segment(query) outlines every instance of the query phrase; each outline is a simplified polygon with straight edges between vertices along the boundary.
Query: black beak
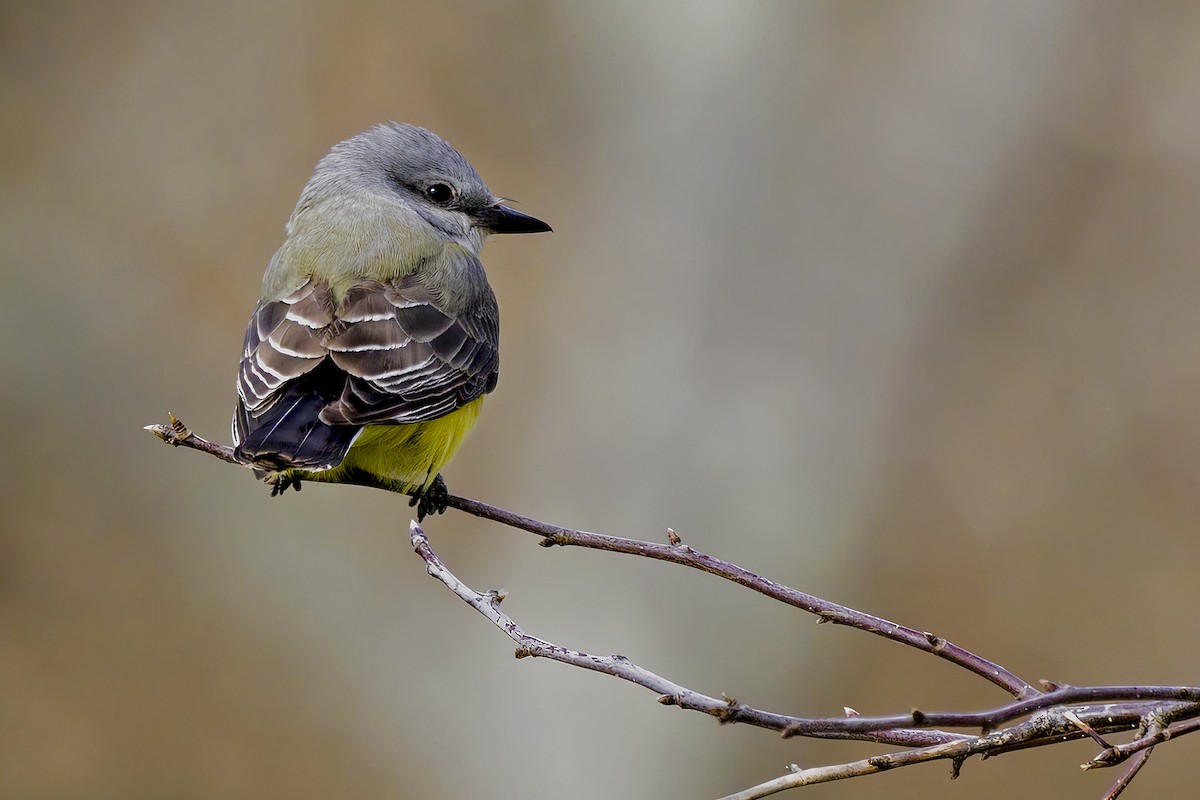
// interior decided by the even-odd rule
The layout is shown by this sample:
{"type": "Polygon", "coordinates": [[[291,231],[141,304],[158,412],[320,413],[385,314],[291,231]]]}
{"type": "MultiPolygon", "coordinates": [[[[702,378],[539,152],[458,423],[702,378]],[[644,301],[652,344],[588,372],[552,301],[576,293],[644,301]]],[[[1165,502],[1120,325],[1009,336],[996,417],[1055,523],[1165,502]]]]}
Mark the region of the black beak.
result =
{"type": "Polygon", "coordinates": [[[499,204],[486,207],[474,215],[476,226],[495,234],[512,234],[550,232],[551,228],[548,224],[532,216],[517,211],[505,206],[499,204]]]}

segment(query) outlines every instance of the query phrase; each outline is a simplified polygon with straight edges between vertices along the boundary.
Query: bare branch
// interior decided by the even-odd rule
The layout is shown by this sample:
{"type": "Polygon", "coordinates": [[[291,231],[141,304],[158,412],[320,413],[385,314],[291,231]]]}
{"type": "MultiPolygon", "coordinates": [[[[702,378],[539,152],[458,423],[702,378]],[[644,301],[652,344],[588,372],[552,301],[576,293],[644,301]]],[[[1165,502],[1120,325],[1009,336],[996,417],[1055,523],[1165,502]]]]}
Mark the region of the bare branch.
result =
{"type": "Polygon", "coordinates": [[[935,634],[919,631],[785,586],[741,567],[697,551],[681,542],[662,544],[554,526],[471,499],[451,495],[447,505],[470,514],[543,536],[542,546],[573,546],[650,558],[686,566],[718,576],[815,615],[822,621],[857,628],[938,656],[986,679],[1018,698],[1033,697],[1040,693],[1037,688],[1005,669],[935,634]]]}
{"type": "MultiPolygon", "coordinates": [[[[938,656],[986,679],[1018,698],[1035,697],[1041,693],[1037,688],[1002,667],[932,633],[919,631],[788,587],[733,564],[699,552],[681,542],[660,544],[554,526],[478,501],[452,495],[447,498],[448,506],[476,516],[539,535],[544,546],[573,546],[656,559],[686,566],[713,574],[815,615],[822,621],[857,628],[938,656]]],[[[145,428],[169,444],[196,449],[232,463],[241,463],[229,448],[209,442],[197,436],[171,414],[171,426],[152,425],[145,428]]],[[[359,477],[365,485],[388,489],[373,482],[365,474],[359,477]]],[[[672,530],[668,536],[679,539],[672,530]]]]}
{"type": "Polygon", "coordinates": [[[1139,751],[1131,760],[1127,767],[1103,796],[1101,800],[1116,800],[1142,768],[1153,751],[1152,747],[1139,751]]]}
{"type": "Polygon", "coordinates": [[[208,441],[194,434],[184,423],[169,412],[169,425],[157,424],[148,425],[143,428],[152,433],[167,444],[177,447],[182,446],[206,453],[228,463],[249,467],[251,466],[241,461],[235,456],[233,448],[208,441]]]}
{"type": "MultiPolygon", "coordinates": [[[[623,655],[602,656],[574,650],[542,640],[527,633],[499,607],[506,595],[496,590],[481,593],[467,586],[452,573],[434,552],[425,533],[416,522],[410,522],[410,537],[414,549],[426,563],[428,572],[500,629],[518,645],[515,655],[519,658],[542,657],[620,678],[658,693],[661,704],[702,712],[717,718],[721,723],[739,722],[782,732],[800,719],[752,708],[729,698],[715,698],[684,687],[639,666],[623,655]]],[[[971,738],[965,735],[930,731],[889,730],[885,732],[850,732],[852,736],[838,738],[854,738],[911,747],[971,738]]]]}
{"type": "MultiPolygon", "coordinates": [[[[1090,735],[1103,742],[1095,728],[1113,726],[1114,718],[1106,708],[1061,707],[1043,712],[1026,722],[979,736],[968,736],[941,731],[893,730],[876,733],[902,734],[914,738],[924,733],[937,738],[936,743],[923,746],[907,745],[910,749],[838,765],[801,769],[722,799],[751,800],[801,786],[850,778],[930,761],[951,759],[957,766],[972,755],[995,755],[1028,746],[1037,746],[1090,735]]],[[[496,591],[481,593],[461,582],[434,552],[424,532],[415,522],[410,522],[411,544],[427,565],[427,571],[517,643],[516,657],[544,657],[626,680],[660,694],[660,702],[710,714],[723,723],[736,721],[778,730],[788,717],[743,706],[729,699],[719,699],[690,690],[641,667],[622,655],[603,656],[576,651],[530,635],[499,607],[505,595],[496,591]]],[[[1137,723],[1137,716],[1124,720],[1124,730],[1137,723]]],[[[1133,769],[1121,777],[1126,785],[1137,772],[1133,769]]],[[[860,719],[852,715],[843,720],[829,720],[831,725],[860,719]]],[[[879,740],[898,745],[895,740],[879,740]]]]}
{"type": "MultiPolygon", "coordinates": [[[[1128,716],[1138,720],[1144,716],[1146,701],[1186,700],[1182,707],[1190,708],[1200,702],[1200,687],[1119,685],[1087,687],[1062,687],[1028,700],[1018,700],[983,712],[925,712],[918,710],[906,714],[872,717],[859,715],[850,719],[836,718],[805,718],[785,732],[785,736],[808,735],[815,730],[824,730],[835,724],[840,729],[864,732],[906,726],[917,728],[934,727],[958,727],[990,729],[1040,710],[1068,704],[1088,703],[1106,703],[1094,710],[1089,706],[1076,708],[1079,715],[1099,715],[1116,719],[1128,716]],[[1137,705],[1129,708],[1112,704],[1118,701],[1137,705]]],[[[1132,726],[1126,725],[1120,729],[1126,730],[1132,726]]]]}
{"type": "Polygon", "coordinates": [[[957,777],[958,768],[965,759],[975,755],[987,757],[1028,746],[1039,746],[1086,735],[1067,718],[1067,711],[1045,713],[1023,723],[980,736],[928,747],[911,749],[896,753],[883,754],[843,764],[798,770],[721,799],[726,800],[754,800],[797,787],[846,779],[937,760],[952,760],[956,765],[951,777],[957,777]]]}
{"type": "Polygon", "coordinates": [[[1108,746],[1091,760],[1080,766],[1085,770],[1116,765],[1136,754],[1151,749],[1157,744],[1200,730],[1200,718],[1191,704],[1178,704],[1170,707],[1160,707],[1145,715],[1142,735],[1130,742],[1120,745],[1108,746]]]}
{"type": "MultiPolygon", "coordinates": [[[[1130,762],[1104,798],[1116,798],[1137,774],[1157,744],[1200,730],[1200,687],[1131,685],[1076,687],[1041,680],[1042,690],[1003,668],[940,637],[809,595],[687,546],[671,528],[665,545],[555,526],[467,498],[449,496],[448,507],[539,535],[543,546],[573,546],[662,560],[713,574],[817,616],[818,620],[857,628],[936,655],[1004,689],[1014,698],[1006,704],[983,712],[913,712],[865,718],[847,707],[845,718],[802,718],[754,708],[726,697],[716,698],[681,686],[618,655],[600,656],[574,650],[531,636],[498,607],[505,595],[496,591],[480,593],[460,582],[433,551],[422,529],[413,522],[410,540],[431,574],[517,642],[517,657],[542,657],[620,678],[658,693],[660,703],[705,713],[724,723],[739,722],[778,731],[785,736],[863,740],[906,748],[846,764],[800,769],[723,799],[750,800],[800,786],[837,780],[935,760],[951,759],[954,778],[966,759],[976,754],[984,757],[1090,737],[1104,749],[1083,766],[1086,770],[1130,762]],[[1140,735],[1126,744],[1111,745],[1103,735],[1136,729],[1140,735]],[[943,728],[979,728],[981,735],[951,732],[943,728]]],[[[145,428],[170,445],[187,447],[247,468],[231,448],[201,439],[171,414],[170,425],[152,425],[145,428]]],[[[356,482],[388,490],[364,475],[356,482]]]]}

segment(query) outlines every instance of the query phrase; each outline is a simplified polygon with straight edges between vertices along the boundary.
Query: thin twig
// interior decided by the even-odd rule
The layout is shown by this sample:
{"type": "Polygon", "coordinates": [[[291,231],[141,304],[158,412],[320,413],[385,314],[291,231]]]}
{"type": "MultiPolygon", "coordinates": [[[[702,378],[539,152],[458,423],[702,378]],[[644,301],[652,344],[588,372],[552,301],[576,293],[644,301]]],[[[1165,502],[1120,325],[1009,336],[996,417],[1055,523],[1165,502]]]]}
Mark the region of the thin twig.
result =
{"type": "MultiPolygon", "coordinates": [[[[1015,700],[1007,704],[982,712],[926,712],[917,710],[904,714],[881,716],[857,716],[847,719],[839,717],[803,719],[792,729],[786,730],[785,735],[806,735],[813,730],[823,730],[834,724],[845,730],[870,731],[905,726],[917,728],[960,727],[989,729],[1040,710],[1070,704],[1091,704],[1111,702],[1187,701],[1186,706],[1193,709],[1200,700],[1200,687],[1123,685],[1085,687],[1062,687],[1027,700],[1015,700]]],[[[1108,715],[1121,713],[1116,709],[1105,706],[1085,713],[1108,715]]],[[[1082,716],[1086,711],[1075,709],[1082,716]]],[[[1143,711],[1135,715],[1142,717],[1143,711]]]]}
{"type": "MultiPolygon", "coordinates": [[[[988,680],[1017,698],[1037,697],[1040,690],[1002,667],[932,633],[919,631],[788,587],[733,564],[699,552],[682,543],[660,544],[555,526],[478,501],[452,495],[447,498],[448,506],[476,516],[539,535],[544,546],[572,546],[640,556],[683,565],[713,574],[815,615],[822,621],[857,628],[938,656],[988,680]]],[[[232,449],[201,439],[171,414],[171,425],[150,425],[145,428],[169,444],[196,449],[232,463],[243,464],[234,455],[232,449]]],[[[362,485],[388,489],[364,475],[359,476],[362,485]]]]}
{"type": "MultiPolygon", "coordinates": [[[[954,742],[875,756],[843,764],[799,770],[725,797],[720,800],[754,800],[797,787],[846,779],[937,760],[951,759],[957,764],[974,755],[993,755],[1017,748],[1022,743],[1044,739],[1050,731],[1072,729],[1077,736],[1084,735],[1063,717],[1057,723],[1039,717],[1003,730],[999,730],[980,736],[954,742]]],[[[952,777],[958,776],[956,769],[952,777]]]]}
{"type": "Polygon", "coordinates": [[[1103,748],[1112,748],[1107,740],[1091,726],[1083,720],[1073,711],[1068,711],[1064,714],[1069,721],[1085,733],[1103,748]]]}
{"type": "Polygon", "coordinates": [[[1113,766],[1127,759],[1131,756],[1173,738],[1177,738],[1200,730],[1200,718],[1191,704],[1180,704],[1176,706],[1155,708],[1152,714],[1146,714],[1145,732],[1139,737],[1127,743],[1108,747],[1082,766],[1084,770],[1096,768],[1113,766]]]}
{"type": "Polygon", "coordinates": [[[184,423],[169,412],[170,425],[156,424],[148,425],[143,428],[150,432],[166,443],[175,447],[182,446],[200,451],[226,462],[246,467],[251,466],[238,459],[234,453],[233,448],[206,440],[192,432],[184,423]]]}
{"type": "MultiPolygon", "coordinates": [[[[730,714],[736,710],[737,721],[779,729],[780,716],[695,692],[641,667],[622,655],[601,656],[574,650],[530,635],[499,607],[505,595],[496,591],[478,592],[459,580],[433,550],[426,535],[416,522],[410,522],[410,539],[415,552],[424,560],[428,572],[500,629],[517,644],[516,657],[543,657],[589,670],[615,676],[657,692],[665,703],[708,713],[723,722],[734,721],[730,714]]],[[[951,759],[958,764],[972,755],[994,755],[1014,749],[1025,743],[1058,741],[1081,736],[1095,729],[1074,709],[1059,709],[1053,712],[1045,712],[1026,722],[980,736],[966,736],[926,731],[951,738],[929,746],[913,747],[898,753],[883,754],[844,764],[799,770],[727,797],[722,800],[754,800],[796,787],[845,779],[936,760],[951,759]]],[[[1101,723],[1103,711],[1096,709],[1091,712],[1101,723]]]]}
{"type": "Polygon", "coordinates": [[[548,524],[472,499],[450,495],[447,505],[476,516],[543,536],[542,546],[572,546],[638,556],[679,564],[713,574],[815,615],[822,621],[857,628],[938,656],[986,679],[1018,698],[1032,697],[1041,693],[1037,688],[1005,669],[935,634],[924,632],[796,590],[726,561],[697,551],[681,542],[662,544],[572,529],[548,524]]]}
{"type": "MultiPolygon", "coordinates": [[[[720,699],[696,692],[641,667],[622,655],[605,656],[581,652],[548,642],[527,633],[499,607],[506,595],[495,590],[484,593],[472,589],[456,577],[434,552],[425,533],[416,522],[410,522],[410,537],[414,549],[426,563],[428,573],[440,581],[517,643],[517,658],[541,657],[614,676],[646,688],[658,694],[660,704],[703,712],[716,718],[723,723],[738,722],[782,732],[798,719],[753,708],[729,698],[720,699]]],[[[861,739],[909,747],[950,742],[973,737],[937,731],[890,730],[881,739],[874,731],[853,737],[861,739]]]]}
{"type": "MultiPolygon", "coordinates": [[[[1109,767],[1129,760],[1129,764],[1104,797],[1116,798],[1137,774],[1157,744],[1200,730],[1200,688],[1181,686],[1063,686],[1043,681],[1043,691],[994,663],[939,637],[809,595],[687,546],[670,528],[666,545],[554,526],[468,498],[449,496],[448,507],[539,535],[543,546],[573,546],[662,560],[707,572],[818,616],[819,620],[854,627],[939,656],[1008,691],[1015,699],[1004,705],[983,712],[913,712],[892,716],[864,717],[848,710],[844,718],[801,718],[753,708],[730,699],[713,697],[685,688],[618,655],[597,656],[570,649],[530,636],[498,607],[504,596],[497,592],[479,593],[459,581],[434,553],[423,531],[413,522],[411,543],[427,564],[428,571],[518,643],[517,657],[542,657],[615,676],[657,692],[661,703],[710,714],[721,722],[740,722],[779,731],[786,736],[867,740],[907,749],[846,764],[798,770],[724,799],[752,800],[794,787],[858,776],[937,759],[951,759],[953,778],[965,760],[974,754],[985,757],[1090,736],[1105,748],[1083,768],[1109,767]],[[1102,734],[1138,728],[1142,735],[1127,744],[1109,745],[1102,734]],[[982,728],[978,737],[941,728],[982,728]]],[[[252,467],[238,458],[233,449],[198,437],[172,414],[169,425],[152,425],[145,428],[167,443],[204,452],[226,462],[252,467]]],[[[355,483],[391,490],[362,474],[355,483]]]]}
{"type": "Polygon", "coordinates": [[[1152,746],[1140,751],[1131,759],[1128,765],[1115,782],[1109,788],[1100,800],[1116,800],[1145,764],[1153,751],[1152,746]]]}

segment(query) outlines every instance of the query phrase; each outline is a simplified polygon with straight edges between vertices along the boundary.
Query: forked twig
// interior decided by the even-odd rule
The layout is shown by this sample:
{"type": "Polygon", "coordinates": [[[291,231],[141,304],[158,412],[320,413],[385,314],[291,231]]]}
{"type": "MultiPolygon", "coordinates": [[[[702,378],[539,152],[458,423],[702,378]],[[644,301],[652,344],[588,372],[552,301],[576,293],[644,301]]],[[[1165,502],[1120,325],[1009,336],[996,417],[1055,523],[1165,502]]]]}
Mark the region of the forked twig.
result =
{"type": "MultiPolygon", "coordinates": [[[[680,564],[713,574],[815,615],[822,621],[857,628],[938,656],[990,681],[1017,698],[1030,698],[1042,694],[1037,688],[1005,669],[935,634],[916,630],[785,586],[741,567],[699,552],[682,543],[672,530],[672,542],[661,544],[571,529],[552,525],[478,501],[452,495],[446,500],[449,507],[541,536],[543,546],[573,546],[638,556],[680,564]]],[[[170,425],[150,425],[145,428],[168,444],[199,450],[228,462],[249,466],[237,460],[232,448],[210,442],[196,435],[174,415],[170,415],[170,425]]],[[[386,489],[363,474],[358,476],[363,485],[386,489]]]]}
{"type": "MultiPolygon", "coordinates": [[[[642,541],[555,526],[468,498],[449,496],[447,506],[540,536],[542,546],[574,546],[666,561],[713,574],[817,616],[818,620],[857,628],[941,657],[1007,691],[1012,701],[983,712],[913,712],[867,718],[849,710],[844,718],[803,718],[755,708],[723,696],[719,699],[681,686],[618,655],[601,656],[567,648],[529,635],[499,607],[504,595],[496,591],[480,593],[460,582],[437,556],[422,529],[413,522],[410,533],[413,547],[426,563],[428,572],[507,634],[518,646],[517,657],[543,657],[627,680],[657,693],[661,703],[711,715],[723,723],[739,722],[778,731],[785,736],[866,740],[905,749],[845,764],[799,769],[723,799],[750,800],[800,786],[849,778],[935,760],[951,759],[953,778],[968,756],[989,756],[1091,736],[1103,749],[1083,767],[1087,770],[1130,762],[1104,798],[1116,798],[1137,774],[1157,744],[1200,730],[1200,687],[1131,685],[1076,687],[1044,682],[1041,689],[992,662],[935,634],[923,632],[801,592],[685,545],[674,531],[668,529],[666,543],[642,541]],[[1138,729],[1138,737],[1126,744],[1111,744],[1103,735],[1138,729]],[[978,734],[949,731],[944,728],[980,729],[978,734]]],[[[194,449],[247,468],[231,448],[202,439],[171,414],[169,425],[151,425],[146,428],[168,444],[194,449]]],[[[388,489],[361,475],[360,484],[388,489]]]]}

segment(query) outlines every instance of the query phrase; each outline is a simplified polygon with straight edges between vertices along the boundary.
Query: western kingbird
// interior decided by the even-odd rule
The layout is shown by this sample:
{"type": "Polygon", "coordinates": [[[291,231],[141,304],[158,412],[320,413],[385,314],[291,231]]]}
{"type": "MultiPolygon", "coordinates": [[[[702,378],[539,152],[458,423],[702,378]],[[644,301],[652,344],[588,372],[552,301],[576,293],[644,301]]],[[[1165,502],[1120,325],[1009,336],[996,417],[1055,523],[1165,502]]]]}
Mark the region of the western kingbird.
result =
{"type": "Polygon", "coordinates": [[[232,424],[236,453],[280,494],[304,480],[373,485],[413,495],[419,518],[444,510],[447,490],[440,473],[478,417],[484,396],[496,387],[498,372],[498,307],[478,255],[484,238],[491,233],[534,233],[552,230],[546,223],[502,205],[463,156],[438,135],[418,127],[393,123],[380,125],[336,145],[318,164],[287,224],[285,241],[269,262],[260,298],[246,332],[237,385],[239,397],[232,424]]]}

